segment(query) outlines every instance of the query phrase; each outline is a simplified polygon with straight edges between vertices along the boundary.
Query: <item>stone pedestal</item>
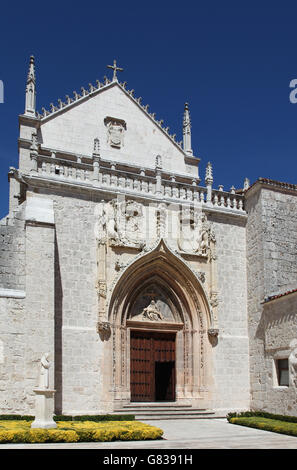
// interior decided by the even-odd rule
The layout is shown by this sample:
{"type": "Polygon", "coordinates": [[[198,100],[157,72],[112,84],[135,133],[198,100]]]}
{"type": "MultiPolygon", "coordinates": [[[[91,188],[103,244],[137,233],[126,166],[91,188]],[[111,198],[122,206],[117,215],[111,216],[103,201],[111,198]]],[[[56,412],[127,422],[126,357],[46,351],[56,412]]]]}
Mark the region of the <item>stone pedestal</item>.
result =
{"type": "Polygon", "coordinates": [[[36,396],[35,409],[35,419],[31,425],[31,428],[41,428],[45,429],[56,428],[57,426],[56,422],[53,419],[53,414],[52,410],[53,398],[56,390],[44,389],[33,389],[36,396]]]}

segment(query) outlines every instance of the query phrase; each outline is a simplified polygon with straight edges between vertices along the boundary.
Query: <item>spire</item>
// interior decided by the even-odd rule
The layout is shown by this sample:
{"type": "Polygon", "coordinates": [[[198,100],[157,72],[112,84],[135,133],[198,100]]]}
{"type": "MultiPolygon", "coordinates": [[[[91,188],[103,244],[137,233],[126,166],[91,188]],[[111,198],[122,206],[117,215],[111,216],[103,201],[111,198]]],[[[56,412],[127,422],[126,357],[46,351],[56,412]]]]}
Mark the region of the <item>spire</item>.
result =
{"type": "Polygon", "coordinates": [[[31,56],[30,59],[29,69],[27,79],[26,87],[25,108],[25,115],[34,116],[35,116],[36,104],[36,92],[35,81],[36,83],[35,76],[35,71],[34,56],[31,56]]]}
{"type": "Polygon", "coordinates": [[[193,155],[193,151],[191,145],[191,123],[189,110],[188,103],[185,103],[184,113],[183,122],[183,149],[187,154],[192,156],[193,155]]]}

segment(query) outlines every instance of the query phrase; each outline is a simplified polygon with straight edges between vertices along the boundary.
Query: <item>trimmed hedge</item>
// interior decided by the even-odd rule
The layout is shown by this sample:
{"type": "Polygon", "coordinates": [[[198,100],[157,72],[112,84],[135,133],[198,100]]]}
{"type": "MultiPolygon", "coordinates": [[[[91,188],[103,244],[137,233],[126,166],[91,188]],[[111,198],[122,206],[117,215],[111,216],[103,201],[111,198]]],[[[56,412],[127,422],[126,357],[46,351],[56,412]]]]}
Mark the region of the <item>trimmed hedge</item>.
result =
{"type": "Polygon", "coordinates": [[[297,417],[284,415],[279,415],[266,412],[258,411],[245,411],[247,412],[235,413],[230,413],[227,415],[227,419],[230,423],[254,428],[277,433],[284,434],[297,437],[297,417]]]}
{"type": "Polygon", "coordinates": [[[238,412],[233,412],[229,413],[226,417],[229,422],[230,422],[231,418],[252,417],[260,417],[282,421],[294,423],[297,423],[297,416],[293,416],[274,414],[262,411],[243,411],[245,412],[236,413],[238,412]]]}
{"type": "MultiPolygon", "coordinates": [[[[93,421],[97,422],[104,421],[135,421],[135,415],[82,415],[78,416],[62,415],[54,415],[53,418],[55,422],[62,421],[93,421]]],[[[28,415],[0,415],[0,420],[14,420],[29,421],[33,421],[35,417],[28,415]]]]}
{"type": "Polygon", "coordinates": [[[33,421],[35,417],[34,416],[24,415],[0,415],[0,420],[14,420],[29,421],[33,421]]]}
{"type": "Polygon", "coordinates": [[[136,421],[107,421],[103,422],[87,421],[61,421],[57,422],[57,428],[53,429],[32,429],[29,421],[23,420],[4,420],[0,422],[0,443],[35,443],[58,442],[98,442],[120,440],[120,441],[135,440],[153,440],[162,439],[163,431],[157,427],[136,421]]]}

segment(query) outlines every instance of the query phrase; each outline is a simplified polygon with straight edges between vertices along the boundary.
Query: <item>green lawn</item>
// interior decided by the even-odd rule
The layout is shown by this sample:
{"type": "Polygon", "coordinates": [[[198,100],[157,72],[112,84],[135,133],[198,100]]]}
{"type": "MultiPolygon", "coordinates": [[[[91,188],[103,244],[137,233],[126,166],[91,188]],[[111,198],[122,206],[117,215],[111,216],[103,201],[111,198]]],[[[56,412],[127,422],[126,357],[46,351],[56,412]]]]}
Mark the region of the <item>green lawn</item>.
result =
{"type": "Polygon", "coordinates": [[[239,417],[232,417],[228,419],[230,423],[259,429],[274,432],[293,436],[297,436],[297,422],[292,422],[258,416],[241,416],[239,417]]]}

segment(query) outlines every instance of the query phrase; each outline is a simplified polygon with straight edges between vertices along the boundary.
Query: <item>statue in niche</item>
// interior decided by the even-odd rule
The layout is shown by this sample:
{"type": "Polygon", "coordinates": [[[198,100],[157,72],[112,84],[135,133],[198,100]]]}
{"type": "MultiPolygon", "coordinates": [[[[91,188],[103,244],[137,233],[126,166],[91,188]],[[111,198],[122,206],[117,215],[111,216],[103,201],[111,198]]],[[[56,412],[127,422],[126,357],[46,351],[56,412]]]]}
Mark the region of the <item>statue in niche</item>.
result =
{"type": "Polygon", "coordinates": [[[167,207],[165,203],[160,203],[157,208],[156,213],[156,220],[157,238],[161,238],[165,237],[166,233],[166,225],[167,211],[167,207]]]}
{"type": "Polygon", "coordinates": [[[97,222],[96,235],[98,239],[102,242],[106,237],[106,211],[104,205],[104,200],[102,200],[100,204],[99,203],[96,209],[97,214],[97,222]]]}
{"type": "Polygon", "coordinates": [[[42,357],[40,363],[40,373],[39,388],[42,389],[48,389],[49,387],[49,369],[50,365],[49,358],[49,353],[45,353],[42,357]]]}
{"type": "Polygon", "coordinates": [[[209,234],[208,230],[204,230],[201,235],[200,240],[200,242],[197,250],[196,251],[203,256],[207,256],[207,254],[209,247],[209,234]]]}
{"type": "Polygon", "coordinates": [[[109,210],[109,215],[107,223],[107,235],[108,239],[113,241],[116,242],[118,241],[119,237],[117,229],[117,226],[115,214],[113,210],[109,210]]]}
{"type": "Polygon", "coordinates": [[[198,255],[205,257],[209,255],[212,259],[216,259],[215,246],[215,241],[216,243],[215,235],[213,231],[210,223],[207,219],[206,215],[202,213],[201,221],[201,225],[200,236],[197,250],[196,251],[198,255]]]}
{"type": "Polygon", "coordinates": [[[289,356],[289,367],[290,379],[293,386],[297,388],[297,340],[293,340],[290,345],[293,348],[289,356]]]}
{"type": "Polygon", "coordinates": [[[99,241],[99,243],[106,243],[107,239],[112,241],[117,242],[119,238],[117,227],[116,214],[116,209],[114,201],[108,202],[102,201],[98,205],[96,209],[97,222],[96,227],[96,237],[99,241]]]}
{"type": "Polygon", "coordinates": [[[151,300],[150,305],[149,303],[148,307],[144,308],[142,314],[144,319],[147,319],[153,321],[164,320],[164,318],[162,314],[158,308],[156,304],[155,300],[151,300]]]}

